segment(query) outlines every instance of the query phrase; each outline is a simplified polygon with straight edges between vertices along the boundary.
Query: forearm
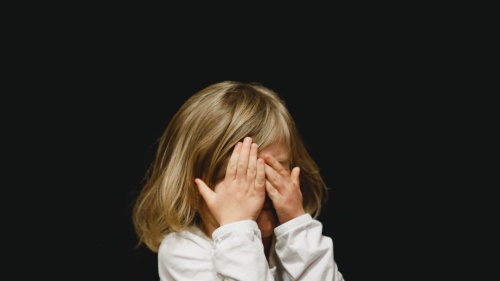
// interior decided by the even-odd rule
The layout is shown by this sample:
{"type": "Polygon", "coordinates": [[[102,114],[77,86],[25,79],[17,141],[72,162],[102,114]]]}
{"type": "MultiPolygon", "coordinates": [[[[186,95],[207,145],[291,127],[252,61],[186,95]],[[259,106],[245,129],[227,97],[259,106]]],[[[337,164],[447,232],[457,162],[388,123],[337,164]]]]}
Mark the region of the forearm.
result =
{"type": "Polygon", "coordinates": [[[214,242],[214,248],[212,260],[214,264],[214,268],[218,276],[223,277],[227,280],[274,280],[270,271],[264,252],[260,232],[255,221],[247,220],[224,225],[215,230],[212,235],[214,242]]]}
{"type": "Polygon", "coordinates": [[[313,219],[309,214],[305,214],[280,226],[275,229],[276,239],[276,253],[282,264],[286,273],[291,280],[327,280],[342,281],[343,277],[338,271],[337,266],[334,259],[332,238],[322,235],[322,224],[318,221],[313,219]]]}

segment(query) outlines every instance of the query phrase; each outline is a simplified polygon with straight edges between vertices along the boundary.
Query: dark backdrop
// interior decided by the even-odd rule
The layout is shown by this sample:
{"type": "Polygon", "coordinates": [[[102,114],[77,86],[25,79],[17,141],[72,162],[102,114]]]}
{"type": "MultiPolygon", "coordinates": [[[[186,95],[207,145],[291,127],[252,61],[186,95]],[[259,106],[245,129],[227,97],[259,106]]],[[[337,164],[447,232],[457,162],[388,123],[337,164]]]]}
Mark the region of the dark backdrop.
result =
{"type": "MultiPolygon", "coordinates": [[[[148,21],[136,26],[134,20],[92,25],[87,19],[65,31],[57,22],[58,32],[45,32],[40,40],[32,39],[38,48],[35,52],[24,52],[29,68],[20,62],[16,67],[28,73],[30,78],[18,81],[14,97],[21,108],[8,116],[17,122],[11,126],[15,131],[7,136],[20,147],[9,151],[27,157],[17,157],[12,166],[19,174],[9,176],[27,187],[26,179],[33,179],[28,197],[25,189],[16,189],[33,202],[36,227],[30,220],[14,219],[15,223],[28,228],[26,239],[20,240],[28,247],[29,259],[38,270],[29,273],[55,278],[93,280],[158,280],[156,256],[144,248],[134,249],[136,239],[131,222],[131,204],[153,155],[155,142],[159,138],[170,118],[188,97],[209,84],[225,80],[260,82],[283,96],[311,153],[316,160],[331,191],[330,198],[319,219],[324,223],[324,234],[333,237],[336,262],[347,280],[369,280],[375,275],[404,280],[413,264],[404,257],[423,246],[423,240],[407,238],[428,235],[423,228],[416,228],[422,206],[412,207],[425,192],[424,188],[435,183],[428,179],[438,172],[439,155],[430,162],[430,146],[441,146],[438,137],[443,124],[430,118],[446,104],[432,94],[428,81],[434,79],[421,52],[407,54],[405,46],[386,45],[382,34],[362,28],[355,33],[338,34],[332,38],[305,32],[299,37],[272,34],[251,43],[243,39],[227,41],[219,48],[202,40],[214,33],[193,34],[182,31],[176,39],[167,30],[149,29],[148,21]],[[299,39],[307,44],[305,49],[296,44],[299,39]],[[189,43],[182,41],[188,37],[195,40],[189,43]]],[[[16,251],[25,261],[24,251],[16,251]]]]}
{"type": "MultiPolygon", "coordinates": [[[[465,15],[433,7],[396,7],[396,11],[378,3],[373,5],[358,5],[350,9],[301,5],[291,10],[253,4],[214,15],[199,4],[184,11],[135,5],[56,7],[25,7],[13,16],[6,29],[2,105],[3,201],[2,233],[7,251],[5,268],[24,281],[27,275],[54,280],[157,280],[156,256],[145,249],[134,250],[136,239],[131,226],[130,208],[152,156],[154,145],[170,118],[186,98],[207,85],[224,80],[261,82],[284,96],[306,142],[331,190],[331,197],[321,215],[325,234],[333,238],[336,260],[347,281],[380,279],[391,280],[424,280],[439,270],[440,280],[449,279],[449,273],[461,273],[477,255],[464,255],[463,248],[489,249],[487,245],[478,247],[475,239],[456,235],[476,228],[487,209],[478,216],[472,215],[472,202],[488,209],[483,192],[475,199],[470,192],[488,184],[477,183],[483,178],[468,171],[481,164],[479,160],[469,161],[468,156],[481,154],[494,129],[483,127],[494,113],[482,107],[496,104],[482,98],[481,83],[468,77],[470,72],[480,73],[480,68],[468,65],[483,53],[469,48],[468,25],[466,14],[463,20],[448,20],[447,15],[465,15]],[[451,255],[458,260],[446,264],[451,255]]],[[[482,173],[492,171],[488,165],[482,173]]]]}

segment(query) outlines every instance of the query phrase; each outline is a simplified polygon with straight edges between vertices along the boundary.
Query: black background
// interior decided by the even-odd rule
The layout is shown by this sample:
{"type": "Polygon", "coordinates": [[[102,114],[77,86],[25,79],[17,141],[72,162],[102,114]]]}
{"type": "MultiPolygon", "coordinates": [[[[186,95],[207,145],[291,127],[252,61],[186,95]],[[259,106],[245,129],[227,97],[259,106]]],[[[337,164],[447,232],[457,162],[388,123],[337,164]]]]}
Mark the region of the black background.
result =
{"type": "Polygon", "coordinates": [[[209,28],[199,24],[192,30],[181,29],[159,18],[108,11],[98,16],[65,14],[65,18],[31,25],[20,36],[26,41],[11,41],[16,51],[21,53],[9,70],[15,86],[5,98],[3,113],[12,112],[4,119],[13,129],[4,139],[16,144],[5,146],[6,152],[15,155],[8,176],[22,187],[15,189],[24,201],[17,207],[28,214],[13,216],[11,229],[27,229],[21,237],[19,231],[5,231],[16,235],[13,245],[27,247],[25,251],[16,250],[12,257],[24,263],[29,262],[34,270],[16,271],[20,275],[46,276],[51,279],[114,280],[158,280],[156,256],[144,248],[134,249],[136,239],[131,223],[131,203],[141,186],[142,179],[154,153],[154,145],[173,114],[188,97],[209,84],[226,80],[260,82],[283,96],[311,153],[316,160],[331,191],[330,198],[319,219],[323,222],[325,234],[333,238],[336,262],[347,280],[367,280],[375,276],[404,281],[415,269],[417,257],[436,255],[424,251],[430,228],[440,226],[442,220],[423,218],[426,211],[443,202],[442,194],[434,193],[444,181],[435,177],[442,173],[442,165],[450,154],[448,141],[442,138],[450,128],[452,117],[442,116],[453,104],[439,93],[445,87],[432,83],[442,79],[443,59],[432,61],[436,48],[405,34],[412,34],[410,25],[402,32],[395,23],[359,24],[354,20],[338,22],[319,16],[310,27],[279,22],[263,24],[259,29],[267,32],[255,34],[255,26],[242,27],[235,33],[227,28],[227,23],[238,18],[227,19],[220,26],[209,28]]]}

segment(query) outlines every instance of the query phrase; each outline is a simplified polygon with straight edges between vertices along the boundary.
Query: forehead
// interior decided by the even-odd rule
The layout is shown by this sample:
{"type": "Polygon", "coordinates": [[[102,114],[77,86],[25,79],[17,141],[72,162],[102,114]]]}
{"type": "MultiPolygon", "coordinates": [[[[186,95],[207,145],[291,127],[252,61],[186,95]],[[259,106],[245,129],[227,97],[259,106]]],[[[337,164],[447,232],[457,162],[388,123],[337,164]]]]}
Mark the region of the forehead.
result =
{"type": "Polygon", "coordinates": [[[275,143],[271,145],[260,151],[258,156],[263,158],[264,154],[270,154],[274,157],[279,161],[281,162],[289,160],[289,151],[288,147],[280,143],[275,143]]]}

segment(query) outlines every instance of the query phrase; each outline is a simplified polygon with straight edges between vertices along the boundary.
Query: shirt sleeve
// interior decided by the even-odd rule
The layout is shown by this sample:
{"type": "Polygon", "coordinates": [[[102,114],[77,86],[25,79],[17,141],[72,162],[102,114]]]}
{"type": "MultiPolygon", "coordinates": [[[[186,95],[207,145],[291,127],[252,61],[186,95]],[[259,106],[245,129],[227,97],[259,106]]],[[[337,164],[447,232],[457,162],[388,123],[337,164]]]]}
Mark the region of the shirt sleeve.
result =
{"type": "Polygon", "coordinates": [[[275,247],[276,253],[283,269],[283,272],[279,273],[283,280],[321,280],[344,281],[342,274],[338,271],[338,267],[334,260],[333,241],[330,237],[322,235],[322,223],[312,218],[310,214],[305,214],[275,228],[276,242],[275,247]]]}
{"type": "Polygon", "coordinates": [[[246,220],[228,224],[220,227],[213,232],[212,237],[214,242],[213,247],[213,261],[215,270],[218,276],[222,280],[263,280],[274,280],[269,268],[264,252],[261,238],[261,234],[256,222],[252,220],[246,220]]]}

